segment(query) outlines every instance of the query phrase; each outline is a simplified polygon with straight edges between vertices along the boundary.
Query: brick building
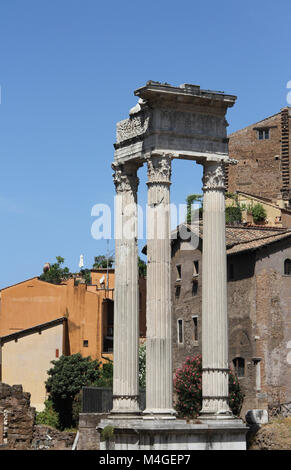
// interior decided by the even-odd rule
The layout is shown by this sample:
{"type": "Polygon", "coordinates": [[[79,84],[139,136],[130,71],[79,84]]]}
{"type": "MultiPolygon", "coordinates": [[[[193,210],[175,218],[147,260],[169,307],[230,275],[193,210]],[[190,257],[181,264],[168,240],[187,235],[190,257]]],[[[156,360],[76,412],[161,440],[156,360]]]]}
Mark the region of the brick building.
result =
{"type": "Polygon", "coordinates": [[[227,168],[227,179],[226,177],[227,189],[230,192],[240,191],[268,199],[282,207],[286,207],[291,206],[291,150],[290,141],[291,127],[289,123],[291,116],[291,108],[285,107],[278,113],[254,124],[248,126],[229,135],[229,155],[238,160],[238,164],[227,168]]]}
{"type": "MultiPolygon", "coordinates": [[[[251,408],[264,408],[279,401],[282,403],[291,402],[291,246],[291,231],[286,229],[266,228],[230,227],[226,226],[226,233],[228,280],[229,352],[229,363],[237,372],[246,395],[244,403],[243,412],[251,408]]],[[[202,305],[201,278],[203,274],[202,251],[203,229],[201,224],[198,247],[195,249],[174,233],[172,243],[172,277],[173,339],[173,366],[174,372],[183,362],[187,356],[201,353],[201,319],[202,305]]]]}

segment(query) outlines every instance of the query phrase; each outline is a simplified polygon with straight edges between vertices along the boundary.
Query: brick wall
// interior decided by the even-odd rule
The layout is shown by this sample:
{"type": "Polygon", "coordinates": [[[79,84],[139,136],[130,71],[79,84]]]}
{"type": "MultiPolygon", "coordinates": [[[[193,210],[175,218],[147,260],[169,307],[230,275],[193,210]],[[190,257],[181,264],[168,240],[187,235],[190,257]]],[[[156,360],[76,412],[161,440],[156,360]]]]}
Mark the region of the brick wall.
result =
{"type": "Polygon", "coordinates": [[[11,449],[21,450],[30,448],[33,437],[35,418],[35,409],[30,406],[30,394],[23,392],[21,385],[16,385],[10,386],[0,382],[0,413],[2,425],[2,443],[11,449]]]}
{"type": "Polygon", "coordinates": [[[238,160],[239,164],[229,166],[228,171],[228,191],[231,192],[238,190],[259,196],[277,200],[281,194],[282,184],[281,153],[281,112],[256,124],[251,125],[230,135],[229,138],[229,155],[233,158],[238,160]],[[266,140],[258,140],[257,128],[269,127],[270,138],[266,140]]]}

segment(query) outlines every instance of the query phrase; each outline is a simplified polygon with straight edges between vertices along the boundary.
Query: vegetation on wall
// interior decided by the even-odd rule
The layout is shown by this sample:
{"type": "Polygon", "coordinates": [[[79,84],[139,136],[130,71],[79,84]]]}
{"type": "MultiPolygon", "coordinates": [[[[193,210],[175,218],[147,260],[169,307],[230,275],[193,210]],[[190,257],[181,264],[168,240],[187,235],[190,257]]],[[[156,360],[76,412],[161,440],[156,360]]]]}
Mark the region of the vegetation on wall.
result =
{"type": "MultiPolygon", "coordinates": [[[[197,417],[202,407],[202,358],[200,354],[194,357],[188,357],[180,369],[177,369],[174,381],[174,386],[177,396],[177,400],[175,407],[179,417],[188,418],[192,419],[197,417]]],[[[242,405],[244,396],[241,390],[239,382],[235,374],[230,369],[229,376],[229,405],[231,410],[235,416],[239,415],[242,405]]]]}
{"type": "Polygon", "coordinates": [[[54,284],[61,284],[63,281],[68,279],[71,275],[68,267],[62,267],[64,260],[61,256],[57,256],[56,258],[57,262],[53,264],[42,273],[39,277],[40,280],[54,284]]]}

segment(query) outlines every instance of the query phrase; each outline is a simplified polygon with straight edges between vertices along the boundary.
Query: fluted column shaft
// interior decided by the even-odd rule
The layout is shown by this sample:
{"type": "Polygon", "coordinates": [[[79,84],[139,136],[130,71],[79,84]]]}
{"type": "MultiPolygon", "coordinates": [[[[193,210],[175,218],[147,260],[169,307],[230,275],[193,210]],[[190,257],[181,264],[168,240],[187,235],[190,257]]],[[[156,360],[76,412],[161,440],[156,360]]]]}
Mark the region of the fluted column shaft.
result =
{"type": "Polygon", "coordinates": [[[155,155],[148,158],[148,202],[147,225],[147,334],[146,361],[146,406],[145,415],[173,416],[174,412],[172,405],[172,350],[170,270],[171,261],[170,238],[170,196],[171,158],[167,155],[155,155]]]}
{"type": "Polygon", "coordinates": [[[228,330],[227,307],[227,279],[226,256],[225,227],[225,199],[224,195],[225,187],[225,171],[223,162],[209,162],[204,165],[203,188],[204,192],[203,203],[203,242],[202,305],[202,395],[203,399],[201,415],[213,417],[231,415],[228,403],[229,378],[228,373],[228,330]]]}
{"type": "Polygon", "coordinates": [[[134,413],[139,413],[138,397],[139,393],[138,365],[139,329],[139,301],[138,268],[137,227],[137,189],[139,181],[137,177],[137,167],[131,163],[124,165],[112,165],[115,171],[114,180],[116,189],[115,210],[115,285],[114,308],[114,357],[113,380],[113,408],[111,413],[134,413]]]}

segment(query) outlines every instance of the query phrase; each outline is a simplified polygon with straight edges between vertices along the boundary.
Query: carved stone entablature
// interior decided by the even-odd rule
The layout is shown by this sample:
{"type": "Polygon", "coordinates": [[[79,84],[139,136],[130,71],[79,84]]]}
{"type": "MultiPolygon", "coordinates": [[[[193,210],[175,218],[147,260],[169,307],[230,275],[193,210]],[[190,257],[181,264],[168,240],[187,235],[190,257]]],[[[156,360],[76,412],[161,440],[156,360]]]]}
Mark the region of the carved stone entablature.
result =
{"type": "Polygon", "coordinates": [[[171,155],[167,154],[155,154],[147,157],[148,173],[148,183],[165,183],[170,184],[171,180],[171,159],[172,161],[171,155]]]}
{"type": "Polygon", "coordinates": [[[148,112],[145,110],[139,113],[135,113],[131,114],[130,118],[124,120],[117,123],[116,136],[116,142],[115,147],[118,147],[122,142],[138,138],[144,136],[147,131],[149,127],[149,121],[150,117],[148,112]]]}
{"type": "Polygon", "coordinates": [[[139,178],[137,176],[137,165],[128,164],[124,165],[120,164],[120,165],[113,163],[112,168],[114,171],[113,175],[113,179],[117,193],[129,191],[136,195],[138,187],[139,182],[139,178]]]}
{"type": "Polygon", "coordinates": [[[221,162],[222,163],[215,163],[214,162],[208,165],[204,165],[204,170],[202,182],[203,182],[203,190],[224,190],[225,188],[225,164],[221,162]]]}

